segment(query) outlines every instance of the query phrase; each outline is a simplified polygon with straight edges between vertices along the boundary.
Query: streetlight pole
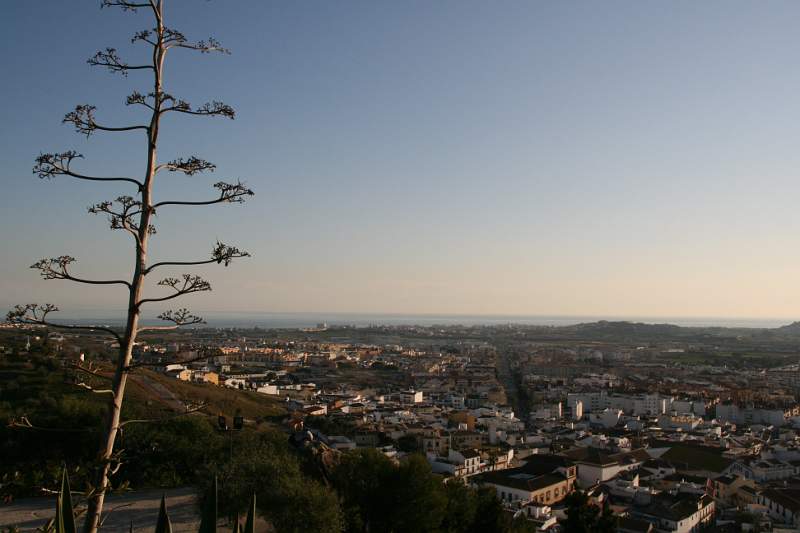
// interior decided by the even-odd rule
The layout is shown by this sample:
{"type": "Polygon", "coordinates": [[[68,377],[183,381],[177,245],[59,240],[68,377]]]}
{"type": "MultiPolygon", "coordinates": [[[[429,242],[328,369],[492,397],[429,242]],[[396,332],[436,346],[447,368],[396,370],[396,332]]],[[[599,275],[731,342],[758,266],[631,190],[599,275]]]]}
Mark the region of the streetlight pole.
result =
{"type": "Polygon", "coordinates": [[[218,430],[223,433],[228,433],[230,442],[229,449],[229,461],[232,461],[233,433],[243,429],[244,419],[241,415],[237,415],[233,417],[233,427],[228,427],[227,418],[223,415],[218,415],[218,430]]]}
{"type": "MultiPolygon", "coordinates": [[[[233,443],[233,433],[243,430],[244,418],[239,415],[233,416],[233,427],[229,427],[227,419],[224,415],[220,414],[218,417],[218,431],[222,433],[227,433],[229,437],[229,463],[232,463],[233,443]]],[[[223,483],[227,483],[227,479],[223,478],[223,483]]]]}

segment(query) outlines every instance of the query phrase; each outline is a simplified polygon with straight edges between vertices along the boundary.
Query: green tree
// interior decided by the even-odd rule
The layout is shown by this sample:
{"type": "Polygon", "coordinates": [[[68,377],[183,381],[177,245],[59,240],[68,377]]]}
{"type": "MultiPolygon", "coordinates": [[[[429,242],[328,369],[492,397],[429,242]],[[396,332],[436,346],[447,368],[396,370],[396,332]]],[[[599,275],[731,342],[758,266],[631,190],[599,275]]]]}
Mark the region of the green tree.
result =
{"type": "Polygon", "coordinates": [[[229,443],[227,438],[217,432],[212,424],[206,417],[196,416],[187,416],[156,423],[134,424],[127,426],[120,444],[126,449],[126,460],[117,477],[121,480],[129,481],[133,486],[155,486],[163,488],[177,486],[190,485],[203,481],[199,478],[198,465],[213,464],[228,458],[229,450],[229,443]]]}
{"type": "Polygon", "coordinates": [[[365,533],[369,531],[378,531],[377,527],[391,510],[392,501],[385,491],[389,490],[387,483],[393,474],[395,467],[387,457],[376,449],[365,448],[351,451],[343,455],[332,475],[332,480],[341,500],[345,518],[346,531],[354,533],[365,533]]]}
{"type": "Polygon", "coordinates": [[[442,533],[460,533],[469,532],[476,517],[476,491],[468,487],[457,480],[444,484],[444,491],[447,502],[441,529],[442,533]]]}
{"type": "Polygon", "coordinates": [[[212,482],[215,474],[219,482],[219,514],[232,518],[245,513],[251,494],[256,493],[259,512],[276,527],[278,533],[290,533],[308,531],[327,533],[341,532],[343,525],[340,507],[334,492],[318,482],[303,475],[298,458],[288,446],[284,434],[275,431],[263,432],[244,431],[231,436],[233,440],[231,447],[216,464],[210,464],[201,477],[207,485],[212,482]]]}
{"type": "Polygon", "coordinates": [[[617,522],[616,518],[607,506],[601,508],[591,503],[586,493],[578,490],[566,497],[567,510],[566,508],[567,519],[564,521],[563,528],[564,533],[614,533],[616,530],[617,522]]]}
{"type": "Polygon", "coordinates": [[[397,443],[398,449],[404,452],[409,453],[419,452],[420,450],[419,444],[416,437],[413,435],[404,435],[398,439],[397,443]]]}
{"type": "Polygon", "coordinates": [[[392,530],[397,533],[421,533],[437,531],[442,522],[447,503],[441,480],[436,476],[432,475],[429,463],[423,455],[411,455],[401,463],[390,480],[389,488],[393,490],[395,496],[392,517],[392,530]]]}
{"type": "Polygon", "coordinates": [[[311,531],[322,533],[340,533],[344,527],[344,522],[341,509],[337,500],[336,493],[329,488],[314,480],[303,478],[287,486],[281,493],[281,498],[276,501],[274,505],[268,507],[267,515],[278,533],[305,533],[311,531]]]}
{"type": "Polygon", "coordinates": [[[351,533],[381,532],[404,533],[438,531],[445,515],[447,499],[441,480],[433,474],[425,457],[420,455],[412,455],[396,466],[379,451],[372,449],[361,449],[346,453],[332,475],[333,483],[340,497],[345,513],[346,530],[351,533]]]}
{"type": "Polygon", "coordinates": [[[475,492],[475,519],[470,529],[468,529],[469,533],[478,533],[482,532],[493,533],[503,533],[512,531],[512,519],[504,510],[502,504],[497,497],[496,492],[493,488],[487,487],[482,487],[475,492]]]}
{"type": "Polygon", "coordinates": [[[405,533],[418,532],[441,533],[526,533],[534,529],[526,519],[516,521],[505,511],[494,490],[488,487],[476,489],[469,487],[455,479],[445,484],[438,475],[433,474],[425,457],[421,455],[411,455],[397,465],[375,449],[357,449],[344,454],[330,477],[339,496],[344,516],[345,532],[350,533],[405,533]]]}

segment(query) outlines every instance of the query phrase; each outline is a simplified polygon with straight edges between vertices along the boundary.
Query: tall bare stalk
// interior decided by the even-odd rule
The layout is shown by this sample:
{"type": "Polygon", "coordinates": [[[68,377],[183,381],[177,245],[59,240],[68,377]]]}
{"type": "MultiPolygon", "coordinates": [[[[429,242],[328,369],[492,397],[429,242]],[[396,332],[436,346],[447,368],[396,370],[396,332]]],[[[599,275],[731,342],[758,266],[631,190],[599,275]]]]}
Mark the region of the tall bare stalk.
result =
{"type": "Polygon", "coordinates": [[[64,122],[72,124],[77,132],[90,136],[96,132],[138,132],[146,135],[146,162],[142,178],[93,176],[78,171],[73,164],[83,156],[73,151],[41,154],[37,159],[33,172],[41,178],[63,176],[97,182],[121,182],[135,187],[136,192],[90,206],[89,213],[106,215],[112,229],[126,231],[132,238],[135,250],[131,280],[91,280],[73,275],[70,266],[76,260],[70,256],[43,259],[32,265],[46,279],[58,279],[93,285],[122,285],[128,288],[127,316],[123,330],[91,326],[55,324],[47,316],[58,309],[53,304],[29,304],[16,306],[8,315],[9,321],[71,329],[85,329],[106,332],[117,340],[119,348],[110,390],[95,391],[109,394],[107,416],[99,446],[93,492],[89,495],[84,532],[95,533],[100,526],[105,495],[109,488],[109,479],[120,462],[115,453],[115,442],[122,423],[121,416],[128,375],[137,366],[132,360],[133,349],[139,332],[151,329],[171,329],[204,322],[186,309],[168,310],[158,316],[172,325],[151,327],[139,325],[144,304],[169,301],[191,293],[211,290],[210,284],[199,276],[191,274],[164,278],[156,283],[170,292],[166,296],[155,298],[142,298],[143,290],[149,275],[160,268],[218,263],[227,266],[233,259],[249,256],[247,252],[217,241],[209,258],[193,261],[162,261],[148,264],[148,243],[155,230],[153,218],[157,210],[170,206],[204,206],[222,203],[240,203],[254,193],[240,182],[230,183],[221,181],[214,184],[217,195],[206,201],[154,201],[153,186],[159,172],[179,172],[189,176],[216,168],[214,164],[194,156],[159,163],[157,157],[161,118],[167,113],[234,118],[234,109],[216,100],[197,107],[164,91],[163,78],[167,53],[173,49],[184,49],[208,53],[215,52],[230,53],[212,38],[191,43],[181,32],[164,25],[164,0],[133,1],[123,0],[103,0],[102,7],[116,7],[129,12],[145,10],[152,14],[155,23],[152,29],[137,32],[131,42],[150,47],[149,61],[133,65],[124,62],[115,48],[106,48],[89,59],[88,63],[125,76],[135,71],[152,72],[152,90],[145,94],[135,91],[127,97],[126,104],[140,106],[150,111],[146,125],[110,126],[96,122],[94,105],[79,105],[65,116],[64,122]]]}

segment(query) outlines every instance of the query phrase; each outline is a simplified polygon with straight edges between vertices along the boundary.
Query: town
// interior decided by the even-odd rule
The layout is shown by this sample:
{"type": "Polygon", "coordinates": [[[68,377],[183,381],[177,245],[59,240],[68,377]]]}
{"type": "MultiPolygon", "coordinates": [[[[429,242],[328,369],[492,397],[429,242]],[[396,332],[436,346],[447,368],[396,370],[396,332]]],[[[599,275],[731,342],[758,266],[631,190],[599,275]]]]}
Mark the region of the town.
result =
{"type": "MultiPolygon", "coordinates": [[[[310,446],[337,453],[358,448],[375,448],[396,462],[413,453],[424,454],[431,468],[444,482],[493,487],[508,514],[528,520],[539,531],[557,531],[565,516],[565,500],[575,490],[583,491],[595,505],[611,509],[619,519],[618,532],[668,532],[764,530],[800,531],[800,340],[793,325],[775,330],[713,330],[600,322],[576,328],[549,328],[518,326],[384,326],[362,327],[321,325],[303,330],[197,329],[176,333],[143,335],[135,350],[134,362],[166,378],[272,397],[286,410],[280,424],[298,446],[310,446]]],[[[82,364],[116,348],[95,334],[50,333],[48,343],[59,346],[59,353],[82,364]]],[[[5,330],[30,343],[48,334],[38,328],[5,330]]]]}

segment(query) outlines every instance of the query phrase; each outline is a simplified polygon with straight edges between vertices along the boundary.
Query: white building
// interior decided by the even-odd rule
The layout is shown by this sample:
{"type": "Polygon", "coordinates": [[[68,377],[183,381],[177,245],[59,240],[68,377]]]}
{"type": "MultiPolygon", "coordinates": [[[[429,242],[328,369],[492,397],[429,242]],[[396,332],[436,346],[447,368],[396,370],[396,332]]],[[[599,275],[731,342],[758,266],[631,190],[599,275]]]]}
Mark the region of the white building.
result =
{"type": "Polygon", "coordinates": [[[758,502],[765,507],[770,517],[783,524],[788,524],[794,526],[800,526],[800,490],[796,489],[778,488],[769,488],[758,495],[758,502]]]}
{"type": "Polygon", "coordinates": [[[606,390],[596,392],[570,393],[567,398],[569,406],[573,406],[578,401],[582,402],[583,413],[594,413],[609,409],[618,409],[635,416],[656,416],[669,412],[673,399],[672,397],[663,397],[658,394],[631,395],[615,394],[609,394],[606,390]]]}
{"type": "Polygon", "coordinates": [[[428,460],[434,473],[439,473],[448,474],[455,477],[467,477],[479,473],[483,470],[480,453],[476,450],[466,450],[456,451],[450,448],[447,458],[442,457],[438,457],[434,454],[428,454],[428,460]]]}
{"type": "Polygon", "coordinates": [[[582,419],[584,412],[583,407],[583,403],[580,399],[576,399],[570,404],[571,408],[571,413],[573,420],[578,420],[582,419]]]}
{"type": "Polygon", "coordinates": [[[594,448],[584,448],[570,451],[565,454],[577,464],[577,482],[580,487],[585,488],[612,479],[624,471],[635,470],[651,457],[644,449],[640,449],[619,453],[610,453],[594,448]]]}
{"type": "Polygon", "coordinates": [[[423,402],[423,391],[407,390],[399,393],[399,399],[402,404],[406,405],[419,403],[423,402]]]}
{"type": "Polygon", "coordinates": [[[598,413],[591,413],[589,416],[589,424],[602,426],[604,428],[611,428],[616,426],[622,418],[623,411],[618,409],[606,409],[598,413]]]}
{"type": "Polygon", "coordinates": [[[706,526],[713,523],[715,508],[714,499],[707,495],[697,496],[685,494],[673,499],[665,499],[661,501],[655,501],[649,506],[634,513],[637,518],[641,518],[654,524],[656,531],[675,533],[696,533],[706,526]]]}
{"type": "Polygon", "coordinates": [[[257,387],[256,391],[263,394],[272,395],[278,395],[278,387],[275,385],[263,385],[265,386],[257,387]]]}
{"type": "Polygon", "coordinates": [[[716,404],[715,415],[716,419],[720,422],[727,422],[746,425],[759,424],[778,426],[782,426],[793,414],[794,409],[788,409],[773,407],[769,407],[741,406],[734,403],[726,402],[716,404]]]}
{"type": "Polygon", "coordinates": [[[689,431],[693,430],[702,424],[703,420],[700,418],[691,414],[671,415],[663,414],[658,417],[658,424],[660,428],[667,429],[680,429],[685,431],[689,431]]]}
{"type": "Polygon", "coordinates": [[[778,459],[765,459],[751,460],[741,459],[732,464],[729,468],[730,473],[739,475],[747,479],[751,479],[760,482],[764,482],[790,478],[796,474],[798,469],[790,463],[782,461],[778,459]]]}
{"type": "Polygon", "coordinates": [[[531,418],[538,420],[560,419],[562,416],[562,406],[561,402],[557,402],[550,404],[544,404],[537,407],[531,414],[531,418]]]}

